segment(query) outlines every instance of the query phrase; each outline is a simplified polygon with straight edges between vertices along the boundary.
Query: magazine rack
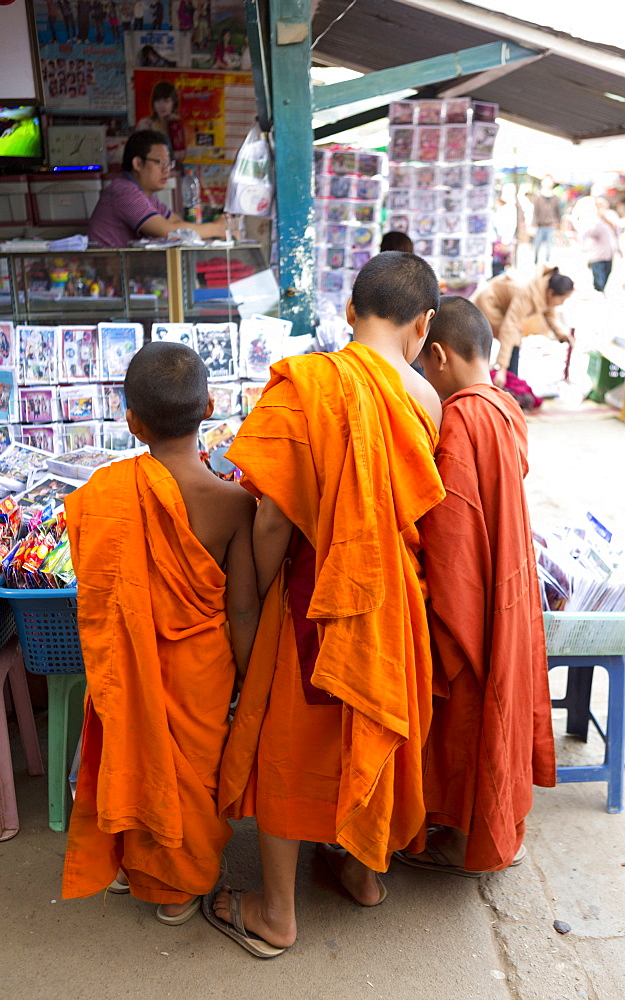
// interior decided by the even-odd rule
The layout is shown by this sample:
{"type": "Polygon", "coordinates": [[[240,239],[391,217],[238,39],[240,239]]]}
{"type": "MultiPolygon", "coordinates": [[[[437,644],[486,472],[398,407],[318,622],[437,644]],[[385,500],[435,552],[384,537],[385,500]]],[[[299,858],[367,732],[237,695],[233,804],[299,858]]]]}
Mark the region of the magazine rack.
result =
{"type": "Polygon", "coordinates": [[[567,709],[567,732],[587,741],[589,721],[593,723],[605,743],[605,756],[602,765],[560,766],[556,769],[558,783],[604,781],[608,783],[607,812],[614,813],[623,811],[623,788],[625,764],[625,613],[583,613],[545,612],[544,618],[549,670],[557,666],[568,666],[567,688],[564,698],[552,700],[552,706],[567,709]],[[604,731],[591,711],[590,702],[595,666],[601,666],[607,671],[609,682],[607,725],[604,731]]]}

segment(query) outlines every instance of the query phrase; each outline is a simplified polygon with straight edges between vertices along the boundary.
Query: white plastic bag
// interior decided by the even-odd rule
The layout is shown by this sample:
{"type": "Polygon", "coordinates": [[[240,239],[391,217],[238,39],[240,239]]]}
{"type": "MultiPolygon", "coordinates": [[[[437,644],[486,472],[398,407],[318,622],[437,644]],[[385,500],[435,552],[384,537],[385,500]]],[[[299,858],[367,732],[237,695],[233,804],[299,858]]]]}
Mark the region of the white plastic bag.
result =
{"type": "Polygon", "coordinates": [[[225,211],[233,215],[244,215],[262,217],[268,217],[272,214],[274,194],[274,175],[271,151],[267,139],[257,123],[251,129],[239,151],[228,181],[225,211]]]}

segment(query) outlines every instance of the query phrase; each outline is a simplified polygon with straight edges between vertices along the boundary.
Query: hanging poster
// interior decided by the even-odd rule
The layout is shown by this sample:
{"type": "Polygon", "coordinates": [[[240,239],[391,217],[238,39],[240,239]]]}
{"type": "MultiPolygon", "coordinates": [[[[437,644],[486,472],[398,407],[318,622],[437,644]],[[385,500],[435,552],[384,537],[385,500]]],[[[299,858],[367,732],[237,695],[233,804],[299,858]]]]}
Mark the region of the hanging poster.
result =
{"type": "MultiPolygon", "coordinates": [[[[186,151],[185,162],[206,165],[232,163],[234,150],[227,135],[230,94],[234,103],[238,98],[237,90],[253,87],[251,74],[202,71],[183,71],[172,69],[134,69],[135,112],[137,121],[151,113],[151,97],[155,83],[168,82],[174,87],[178,106],[178,113],[183,125],[186,151]]],[[[246,118],[243,128],[250,128],[254,117],[248,123],[246,111],[242,112],[233,103],[232,114],[244,114],[246,118]]]]}
{"type": "MultiPolygon", "coordinates": [[[[159,69],[181,67],[188,67],[190,63],[190,33],[175,30],[161,31],[149,30],[145,31],[130,31],[124,34],[124,46],[126,69],[126,84],[128,99],[128,114],[130,123],[135,124],[134,109],[133,76],[135,68],[159,69]]],[[[142,120],[141,128],[153,128],[155,123],[149,124],[150,120],[159,118],[159,109],[154,106],[155,101],[151,101],[151,114],[142,120]]],[[[171,114],[177,113],[175,108],[171,114]]]]}
{"type": "Polygon", "coordinates": [[[170,28],[170,0],[71,0],[34,0],[34,5],[45,108],[69,111],[126,114],[126,99],[123,36],[125,32],[170,28]]]}

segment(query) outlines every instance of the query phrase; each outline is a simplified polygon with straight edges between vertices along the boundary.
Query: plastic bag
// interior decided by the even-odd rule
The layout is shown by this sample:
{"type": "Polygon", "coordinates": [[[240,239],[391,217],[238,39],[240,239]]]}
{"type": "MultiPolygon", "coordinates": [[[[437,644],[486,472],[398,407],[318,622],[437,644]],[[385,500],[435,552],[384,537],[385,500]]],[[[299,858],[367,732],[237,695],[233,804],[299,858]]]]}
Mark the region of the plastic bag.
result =
{"type": "Polygon", "coordinates": [[[225,207],[226,212],[235,215],[244,215],[262,217],[268,217],[272,215],[274,195],[274,176],[272,156],[267,138],[256,123],[249,132],[237,155],[228,183],[225,207]]]}

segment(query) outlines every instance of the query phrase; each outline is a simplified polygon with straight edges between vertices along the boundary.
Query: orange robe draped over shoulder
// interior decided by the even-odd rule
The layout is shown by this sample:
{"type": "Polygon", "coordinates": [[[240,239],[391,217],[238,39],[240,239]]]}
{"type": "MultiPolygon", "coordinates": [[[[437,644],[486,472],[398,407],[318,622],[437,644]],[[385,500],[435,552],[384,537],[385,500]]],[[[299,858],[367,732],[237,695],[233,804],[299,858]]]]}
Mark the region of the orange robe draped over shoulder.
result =
{"type": "MultiPolygon", "coordinates": [[[[433,720],[424,756],[424,792],[429,824],[444,824],[469,834],[465,865],[468,870],[498,869],[509,865],[522,841],[525,817],[532,807],[532,785],[555,785],[555,762],[544,633],[531,533],[523,480],[527,472],[527,426],[517,402],[494,386],[476,385],[454,394],[445,402],[437,460],[447,498],[419,522],[430,598],[430,625],[434,652],[435,692],[433,720]]],[[[423,849],[424,832],[411,849],[423,849]]]]}
{"type": "Polygon", "coordinates": [[[146,453],[96,472],[86,485],[66,499],[72,557],[78,581],[78,622],[88,684],[80,770],[68,841],[63,886],[63,898],[84,897],[105,888],[123,865],[135,896],[156,903],[180,902],[211,889],[218,878],[221,852],[230,835],[229,826],[217,816],[217,785],[222,753],[228,732],[228,710],[236,670],[225,628],[225,575],[192,532],[178,485],[165,467],[146,453]]]}
{"type": "Polygon", "coordinates": [[[270,496],[315,551],[308,617],[318,624],[319,650],[310,679],[314,688],[330,694],[329,704],[310,704],[305,697],[288,592],[284,591],[288,566],[270,590],[220,775],[220,811],[229,818],[255,814],[262,830],[282,838],[337,841],[369,867],[386,871],[392,850],[403,846],[416,834],[425,816],[421,785],[421,754],[431,715],[431,653],[417,559],[418,537],[414,522],[442,498],[444,492],[432,457],[438,434],[427,413],[407,395],[397,371],[375,352],[356,342],[337,353],[288,358],[272,367],[272,379],[227,454],[242,469],[257,494],[270,496]]]}

